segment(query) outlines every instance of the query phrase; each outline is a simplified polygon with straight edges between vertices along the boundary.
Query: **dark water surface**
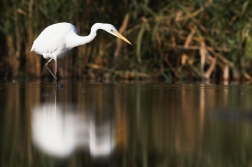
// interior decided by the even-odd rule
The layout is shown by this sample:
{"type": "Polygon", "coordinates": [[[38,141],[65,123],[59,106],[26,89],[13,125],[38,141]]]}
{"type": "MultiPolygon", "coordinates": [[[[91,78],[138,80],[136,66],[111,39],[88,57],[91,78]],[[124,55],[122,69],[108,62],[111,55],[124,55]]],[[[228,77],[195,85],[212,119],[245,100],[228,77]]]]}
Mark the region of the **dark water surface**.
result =
{"type": "Polygon", "coordinates": [[[65,87],[56,91],[54,83],[45,83],[32,82],[28,83],[16,83],[0,84],[0,135],[0,167],[19,167],[39,166],[43,167],[56,166],[76,167],[85,166],[120,166],[124,167],[159,166],[216,166],[252,166],[252,85],[234,85],[194,84],[154,84],[144,83],[128,84],[114,83],[110,84],[68,83],[62,83],[65,87]]]}

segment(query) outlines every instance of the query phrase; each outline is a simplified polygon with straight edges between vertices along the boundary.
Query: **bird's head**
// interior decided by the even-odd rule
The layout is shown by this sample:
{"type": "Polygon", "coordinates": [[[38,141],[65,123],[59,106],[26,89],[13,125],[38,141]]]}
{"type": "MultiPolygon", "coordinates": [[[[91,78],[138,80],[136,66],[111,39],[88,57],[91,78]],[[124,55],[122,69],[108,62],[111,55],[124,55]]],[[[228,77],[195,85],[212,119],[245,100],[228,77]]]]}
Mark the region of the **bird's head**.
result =
{"type": "Polygon", "coordinates": [[[103,24],[101,28],[102,29],[115,36],[119,38],[132,45],[126,38],[121,35],[113,25],[109,24],[103,24]]]}

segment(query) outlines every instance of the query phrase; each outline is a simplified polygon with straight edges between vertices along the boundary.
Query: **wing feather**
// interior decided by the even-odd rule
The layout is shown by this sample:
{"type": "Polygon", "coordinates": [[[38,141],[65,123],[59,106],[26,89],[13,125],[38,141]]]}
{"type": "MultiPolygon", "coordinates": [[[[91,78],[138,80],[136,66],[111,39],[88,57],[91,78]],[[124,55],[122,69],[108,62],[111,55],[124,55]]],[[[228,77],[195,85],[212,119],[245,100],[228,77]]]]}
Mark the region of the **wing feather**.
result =
{"type": "Polygon", "coordinates": [[[72,24],[66,23],[60,23],[52,25],[44,29],[34,42],[32,47],[31,51],[35,51],[37,53],[42,55],[45,54],[51,54],[57,50],[59,48],[63,48],[65,44],[65,40],[68,33],[74,30],[76,31],[76,29],[72,24]]]}

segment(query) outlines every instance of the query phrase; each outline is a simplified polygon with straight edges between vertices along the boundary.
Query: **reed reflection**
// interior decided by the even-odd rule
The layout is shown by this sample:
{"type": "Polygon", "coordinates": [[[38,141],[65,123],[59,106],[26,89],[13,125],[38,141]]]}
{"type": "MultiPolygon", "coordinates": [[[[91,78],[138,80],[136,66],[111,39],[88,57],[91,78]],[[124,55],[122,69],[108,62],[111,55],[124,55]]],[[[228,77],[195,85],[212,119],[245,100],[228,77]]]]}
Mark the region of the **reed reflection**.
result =
{"type": "Polygon", "coordinates": [[[32,121],[32,138],[35,145],[43,151],[48,154],[59,157],[65,157],[70,156],[73,152],[77,150],[88,151],[92,157],[106,157],[110,155],[113,151],[115,146],[114,133],[114,125],[112,119],[107,118],[96,122],[96,115],[91,111],[84,111],[78,112],[74,104],[58,104],[57,102],[58,90],[55,93],[55,103],[47,102],[43,103],[33,108],[32,121]]]}
{"type": "Polygon", "coordinates": [[[235,163],[249,166],[250,162],[252,133],[251,115],[252,107],[252,85],[241,85],[223,86],[202,84],[198,85],[179,84],[173,85],[160,84],[156,85],[127,84],[107,85],[102,84],[90,85],[77,85],[65,87],[56,94],[54,86],[34,87],[34,83],[26,86],[12,84],[10,88],[0,88],[1,105],[3,109],[0,123],[4,125],[0,129],[2,136],[0,145],[4,149],[0,150],[3,166],[34,166],[38,165],[51,166],[63,166],[61,161],[53,157],[68,157],[63,160],[66,166],[96,166],[95,163],[101,163],[100,159],[91,157],[110,157],[101,159],[106,161],[106,166],[186,166],[190,163],[194,166],[231,166],[235,163]]]}

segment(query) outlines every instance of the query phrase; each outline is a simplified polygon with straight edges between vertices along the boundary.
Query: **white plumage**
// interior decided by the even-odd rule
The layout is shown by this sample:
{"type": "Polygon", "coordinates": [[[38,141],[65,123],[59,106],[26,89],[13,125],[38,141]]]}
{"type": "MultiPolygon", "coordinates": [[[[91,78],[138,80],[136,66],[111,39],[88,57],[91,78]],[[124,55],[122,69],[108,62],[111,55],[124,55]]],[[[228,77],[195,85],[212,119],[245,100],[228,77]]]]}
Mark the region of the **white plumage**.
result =
{"type": "Polygon", "coordinates": [[[90,42],[95,38],[97,30],[100,29],[104,30],[113,35],[120,38],[130,44],[132,44],[130,42],[119,33],[113,25],[109,24],[100,23],[96,23],[92,26],[90,34],[87,36],[79,36],[77,30],[75,26],[69,23],[59,23],[51,25],[44,29],[34,42],[32,46],[31,51],[33,51],[41,55],[46,59],[50,58],[48,62],[47,61],[46,66],[49,71],[56,80],[57,82],[56,82],[58,87],[62,87],[62,86],[58,81],[57,76],[57,59],[61,58],[67,55],[74,47],[85,44],[90,42]],[[51,60],[55,60],[55,76],[51,71],[48,66],[51,60]]]}
{"type": "Polygon", "coordinates": [[[69,41],[71,44],[71,40],[69,40],[69,37],[78,35],[76,28],[72,24],[66,23],[59,23],[46,27],[42,32],[37,38],[34,42],[31,51],[35,51],[38,54],[43,55],[44,58],[50,58],[57,59],[62,57],[66,55],[67,51],[71,50],[73,48],[69,47],[69,41]]]}

